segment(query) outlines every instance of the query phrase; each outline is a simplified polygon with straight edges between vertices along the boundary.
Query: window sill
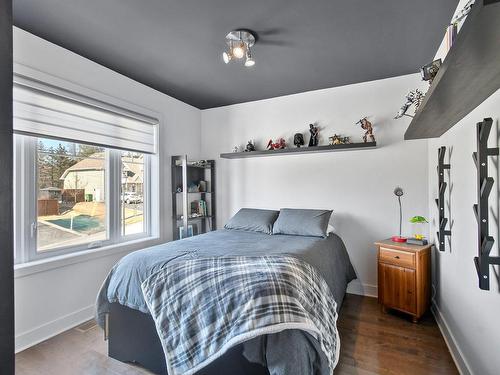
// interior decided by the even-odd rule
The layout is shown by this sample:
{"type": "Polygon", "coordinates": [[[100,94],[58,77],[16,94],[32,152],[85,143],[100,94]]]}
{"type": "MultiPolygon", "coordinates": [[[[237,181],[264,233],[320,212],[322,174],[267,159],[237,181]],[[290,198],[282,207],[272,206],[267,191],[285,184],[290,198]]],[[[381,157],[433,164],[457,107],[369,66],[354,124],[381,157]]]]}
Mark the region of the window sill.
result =
{"type": "Polygon", "coordinates": [[[96,249],[92,249],[51,257],[40,260],[24,263],[14,265],[14,279],[25,277],[37,273],[43,272],[77,263],[85,262],[90,260],[122,253],[129,252],[156,245],[160,243],[159,237],[147,237],[107,246],[96,249]]]}

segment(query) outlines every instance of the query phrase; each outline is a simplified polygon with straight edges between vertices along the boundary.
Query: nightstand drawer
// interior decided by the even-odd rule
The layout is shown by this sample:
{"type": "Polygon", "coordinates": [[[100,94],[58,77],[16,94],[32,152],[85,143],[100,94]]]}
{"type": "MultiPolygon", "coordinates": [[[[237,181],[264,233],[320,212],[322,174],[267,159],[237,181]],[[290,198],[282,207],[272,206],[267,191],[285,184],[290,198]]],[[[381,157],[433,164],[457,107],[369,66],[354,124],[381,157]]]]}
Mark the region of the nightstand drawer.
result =
{"type": "Polygon", "coordinates": [[[408,267],[415,268],[415,254],[410,252],[403,251],[392,249],[380,247],[379,259],[382,262],[404,267],[408,267]]]}

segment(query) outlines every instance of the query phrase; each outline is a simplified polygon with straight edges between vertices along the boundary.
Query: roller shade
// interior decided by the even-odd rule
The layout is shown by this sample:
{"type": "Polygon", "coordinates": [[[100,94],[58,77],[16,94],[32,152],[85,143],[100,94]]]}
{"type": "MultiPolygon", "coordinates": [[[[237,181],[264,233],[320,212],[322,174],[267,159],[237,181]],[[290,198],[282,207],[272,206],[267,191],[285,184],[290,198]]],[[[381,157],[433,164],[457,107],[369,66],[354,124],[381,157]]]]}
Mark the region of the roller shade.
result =
{"type": "Polygon", "coordinates": [[[156,153],[156,138],[158,121],[154,119],[98,102],[95,106],[89,102],[89,98],[81,97],[81,101],[76,94],[61,95],[15,81],[13,91],[14,132],[23,134],[61,139],[104,146],[113,148],[150,153],[156,153]]]}

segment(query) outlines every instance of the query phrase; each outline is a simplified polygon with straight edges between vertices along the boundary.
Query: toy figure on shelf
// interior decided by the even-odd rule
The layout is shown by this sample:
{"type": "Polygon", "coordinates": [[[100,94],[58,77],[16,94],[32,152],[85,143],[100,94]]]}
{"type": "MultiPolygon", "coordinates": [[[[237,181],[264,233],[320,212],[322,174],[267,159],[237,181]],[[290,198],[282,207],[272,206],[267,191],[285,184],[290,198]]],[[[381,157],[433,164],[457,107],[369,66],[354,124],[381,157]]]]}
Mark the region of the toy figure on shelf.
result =
{"type": "Polygon", "coordinates": [[[309,142],[309,147],[319,146],[318,145],[318,140],[319,132],[319,128],[313,124],[310,124],[309,127],[309,131],[311,135],[309,142]]]}
{"type": "Polygon", "coordinates": [[[239,151],[239,147],[238,146],[234,146],[233,151],[233,153],[238,153],[239,151]]]}
{"type": "Polygon", "coordinates": [[[255,146],[253,142],[253,141],[249,140],[247,144],[244,151],[246,152],[250,152],[255,151],[255,146]]]}
{"type": "Polygon", "coordinates": [[[284,139],[283,138],[279,138],[274,144],[272,140],[273,139],[270,139],[267,146],[267,150],[274,150],[285,149],[286,147],[286,143],[284,139]]]}
{"type": "Polygon", "coordinates": [[[394,119],[398,119],[404,116],[407,116],[413,118],[413,116],[406,114],[410,106],[415,105],[415,113],[422,102],[424,98],[424,94],[418,89],[416,89],[411,91],[405,96],[406,101],[401,107],[394,119]]]}
{"type": "Polygon", "coordinates": [[[298,148],[305,144],[303,134],[301,133],[296,133],[294,136],[294,145],[298,148]]]}
{"type": "Polygon", "coordinates": [[[368,121],[366,117],[365,117],[361,119],[355,124],[360,124],[362,129],[365,130],[365,135],[364,133],[363,139],[364,143],[367,143],[369,137],[371,142],[375,142],[375,138],[373,134],[373,128],[371,122],[368,121]]]}
{"type": "Polygon", "coordinates": [[[350,138],[348,137],[341,137],[340,135],[334,134],[333,136],[329,137],[329,143],[330,145],[349,144],[350,142],[350,138]]]}

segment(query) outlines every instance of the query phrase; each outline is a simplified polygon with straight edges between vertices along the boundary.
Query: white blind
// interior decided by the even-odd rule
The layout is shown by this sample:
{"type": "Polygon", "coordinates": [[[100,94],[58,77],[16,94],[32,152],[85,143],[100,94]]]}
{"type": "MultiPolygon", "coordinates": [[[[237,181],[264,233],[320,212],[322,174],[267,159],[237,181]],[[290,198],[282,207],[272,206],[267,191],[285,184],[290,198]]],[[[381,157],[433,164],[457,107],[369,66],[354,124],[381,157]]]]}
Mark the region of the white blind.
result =
{"type": "Polygon", "coordinates": [[[157,120],[124,110],[116,110],[111,106],[89,104],[88,98],[79,99],[76,95],[61,95],[28,85],[15,82],[13,95],[14,131],[23,134],[64,139],[73,141],[147,153],[156,153],[157,120]]]}

